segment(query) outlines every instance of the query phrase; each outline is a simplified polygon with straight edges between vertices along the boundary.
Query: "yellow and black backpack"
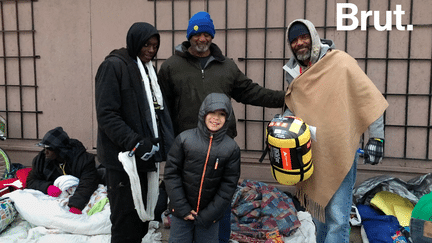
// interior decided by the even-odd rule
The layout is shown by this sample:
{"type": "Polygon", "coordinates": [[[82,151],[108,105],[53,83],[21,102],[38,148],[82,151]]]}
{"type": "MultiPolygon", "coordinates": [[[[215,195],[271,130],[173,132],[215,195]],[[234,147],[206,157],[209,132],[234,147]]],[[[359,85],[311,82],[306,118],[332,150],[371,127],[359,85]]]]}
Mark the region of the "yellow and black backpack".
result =
{"type": "Polygon", "coordinates": [[[289,116],[283,117],[277,114],[268,125],[266,134],[267,138],[266,142],[267,144],[266,148],[260,160],[261,163],[267,153],[269,153],[272,175],[277,182],[284,185],[293,185],[309,178],[313,172],[313,167],[311,145],[311,135],[309,126],[297,117],[289,116]]]}

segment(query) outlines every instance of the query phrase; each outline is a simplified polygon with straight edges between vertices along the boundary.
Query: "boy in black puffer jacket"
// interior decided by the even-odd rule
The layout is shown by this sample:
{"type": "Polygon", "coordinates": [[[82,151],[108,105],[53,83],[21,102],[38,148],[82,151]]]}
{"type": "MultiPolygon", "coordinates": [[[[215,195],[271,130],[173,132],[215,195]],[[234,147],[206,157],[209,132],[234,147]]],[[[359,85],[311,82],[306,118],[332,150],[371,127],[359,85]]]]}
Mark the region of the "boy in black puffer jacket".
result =
{"type": "Polygon", "coordinates": [[[222,219],[224,213],[230,205],[231,199],[235,191],[240,175],[240,149],[236,142],[226,134],[229,121],[233,116],[233,111],[230,100],[225,94],[213,93],[207,96],[201,106],[198,117],[198,127],[184,131],[177,137],[169,152],[164,172],[164,178],[167,191],[170,201],[170,208],[173,215],[169,242],[184,242],[209,243],[218,242],[218,221],[222,219]]]}

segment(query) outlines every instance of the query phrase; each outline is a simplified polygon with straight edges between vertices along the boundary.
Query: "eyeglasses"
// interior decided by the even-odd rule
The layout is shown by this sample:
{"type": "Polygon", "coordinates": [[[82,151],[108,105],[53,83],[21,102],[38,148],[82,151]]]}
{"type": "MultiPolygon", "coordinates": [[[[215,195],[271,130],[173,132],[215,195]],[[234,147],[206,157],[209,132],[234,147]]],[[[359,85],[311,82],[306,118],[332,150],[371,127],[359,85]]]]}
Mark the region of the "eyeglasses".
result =
{"type": "Polygon", "coordinates": [[[41,142],[40,142],[34,145],[44,148],[45,149],[47,149],[53,151],[54,151],[54,150],[51,146],[44,144],[41,142]]]}
{"type": "Polygon", "coordinates": [[[154,146],[153,144],[152,149],[151,151],[144,154],[141,158],[142,160],[146,161],[150,159],[158,150],[159,152],[159,144],[155,145],[154,146]]]}
{"type": "Polygon", "coordinates": [[[44,148],[45,149],[53,151],[54,150],[51,146],[40,143],[38,144],[37,145],[44,148]]]}

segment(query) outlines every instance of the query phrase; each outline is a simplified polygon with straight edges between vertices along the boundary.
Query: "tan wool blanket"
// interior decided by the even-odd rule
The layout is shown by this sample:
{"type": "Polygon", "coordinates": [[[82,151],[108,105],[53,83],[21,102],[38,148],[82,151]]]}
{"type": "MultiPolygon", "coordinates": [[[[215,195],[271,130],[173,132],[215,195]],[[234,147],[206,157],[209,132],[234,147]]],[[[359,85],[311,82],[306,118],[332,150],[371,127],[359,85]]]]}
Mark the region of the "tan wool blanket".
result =
{"type": "Polygon", "coordinates": [[[381,116],[389,105],[381,93],[358,65],[356,60],[343,51],[333,50],[321,59],[293,81],[288,88],[285,100],[288,107],[294,114],[308,124],[316,127],[316,141],[312,141],[312,157],[314,165],[314,172],[310,178],[296,185],[297,189],[296,195],[303,206],[316,218],[323,222],[325,221],[325,208],[329,201],[337,190],[353,164],[355,153],[359,146],[360,138],[370,125],[381,116]]]}

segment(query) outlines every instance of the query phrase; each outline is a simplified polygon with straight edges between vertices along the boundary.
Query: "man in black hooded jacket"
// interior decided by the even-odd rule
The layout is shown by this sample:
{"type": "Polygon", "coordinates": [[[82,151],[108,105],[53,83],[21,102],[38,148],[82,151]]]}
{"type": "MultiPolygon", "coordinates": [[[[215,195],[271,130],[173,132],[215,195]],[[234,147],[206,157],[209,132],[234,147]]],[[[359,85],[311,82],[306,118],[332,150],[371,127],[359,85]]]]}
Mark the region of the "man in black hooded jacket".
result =
{"type": "Polygon", "coordinates": [[[95,165],[95,156],[87,152],[85,148],[81,142],[75,139],[70,139],[67,133],[61,127],[57,127],[49,131],[38,145],[45,148],[33,159],[32,168],[27,179],[27,188],[35,189],[54,197],[58,197],[62,192],[57,186],[53,185],[55,180],[62,175],[71,175],[79,178],[79,183],[73,195],[69,198],[69,202],[70,212],[77,214],[81,214],[82,209],[86,206],[91,196],[98,186],[98,174],[95,165]]]}
{"type": "Polygon", "coordinates": [[[111,211],[111,242],[140,242],[148,230],[148,222],[142,222],[135,208],[129,177],[118,158],[119,152],[131,151],[137,145],[135,152],[137,171],[140,180],[142,197],[145,205],[147,196],[147,173],[157,171],[156,163],[164,160],[174,138],[171,120],[161,92],[157,82],[157,76],[151,61],[158,52],[161,37],[155,27],[147,23],[139,22],[132,25],[127,34],[127,48],[113,50],[106,58],[100,66],[96,75],[96,87],[95,92],[98,127],[97,152],[99,160],[106,168],[106,180],[111,211]],[[160,150],[146,160],[141,158],[152,150],[153,145],[158,146],[160,150]]]}

